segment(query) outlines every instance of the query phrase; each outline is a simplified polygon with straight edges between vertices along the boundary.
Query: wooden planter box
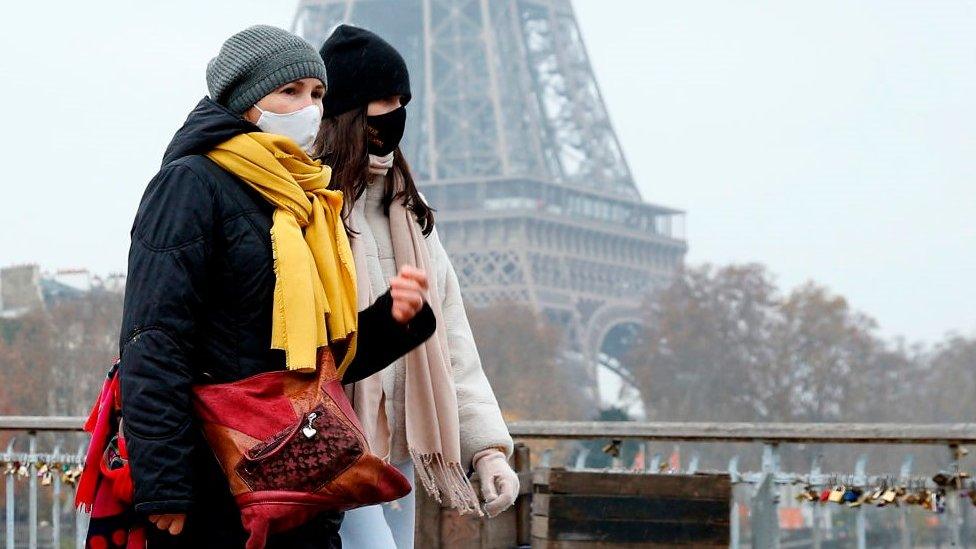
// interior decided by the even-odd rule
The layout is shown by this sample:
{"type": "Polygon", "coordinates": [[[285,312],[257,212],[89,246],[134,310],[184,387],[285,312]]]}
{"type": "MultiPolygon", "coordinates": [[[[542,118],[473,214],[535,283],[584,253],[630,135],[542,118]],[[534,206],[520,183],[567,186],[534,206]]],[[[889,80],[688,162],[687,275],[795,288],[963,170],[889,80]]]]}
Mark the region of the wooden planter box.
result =
{"type": "MultiPolygon", "coordinates": [[[[443,508],[420,488],[416,490],[417,501],[415,547],[426,549],[508,549],[521,546],[528,546],[530,539],[532,480],[528,447],[517,443],[511,463],[520,478],[520,494],[515,505],[496,517],[490,519],[469,515],[461,515],[455,511],[443,508]]],[[[472,480],[476,490],[480,495],[480,484],[476,475],[472,480]]]]}
{"type": "Polygon", "coordinates": [[[706,547],[727,547],[730,540],[730,521],[732,490],[729,476],[721,474],[672,475],[586,470],[540,469],[535,471],[532,510],[532,547],[547,549],[648,548],[681,546],[706,547]]]}

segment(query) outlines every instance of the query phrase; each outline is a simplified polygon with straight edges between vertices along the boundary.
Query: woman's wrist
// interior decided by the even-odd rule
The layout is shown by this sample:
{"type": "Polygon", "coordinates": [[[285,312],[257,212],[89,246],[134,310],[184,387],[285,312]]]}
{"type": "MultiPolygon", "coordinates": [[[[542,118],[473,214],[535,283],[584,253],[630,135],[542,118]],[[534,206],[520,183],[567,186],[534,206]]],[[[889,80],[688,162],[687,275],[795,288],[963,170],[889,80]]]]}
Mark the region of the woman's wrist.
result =
{"type": "Polygon", "coordinates": [[[477,467],[478,462],[482,459],[497,455],[504,459],[505,459],[505,454],[504,450],[498,447],[490,447],[479,451],[475,453],[472,459],[472,467],[477,467]]]}

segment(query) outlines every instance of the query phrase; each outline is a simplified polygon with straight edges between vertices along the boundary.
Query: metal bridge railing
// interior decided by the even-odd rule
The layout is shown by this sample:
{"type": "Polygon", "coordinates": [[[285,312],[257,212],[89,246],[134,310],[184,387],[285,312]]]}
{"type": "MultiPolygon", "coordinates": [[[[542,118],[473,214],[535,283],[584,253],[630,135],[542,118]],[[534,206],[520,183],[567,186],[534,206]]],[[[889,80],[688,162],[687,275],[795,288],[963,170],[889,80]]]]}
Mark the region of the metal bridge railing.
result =
{"type": "Polygon", "coordinates": [[[57,440],[56,434],[81,433],[84,417],[56,417],[0,416],[0,432],[16,432],[9,439],[0,458],[4,472],[4,548],[13,549],[26,546],[31,549],[42,547],[59,548],[73,540],[76,548],[84,549],[88,515],[73,510],[73,485],[84,462],[86,446],[83,442],[72,448],[67,447],[64,440],[57,440]],[[24,480],[27,486],[27,517],[19,517],[17,501],[24,480]],[[38,435],[55,434],[54,444],[49,451],[38,450],[38,435]],[[50,487],[47,497],[49,509],[41,510],[41,489],[50,487]],[[73,528],[63,528],[62,519],[66,515],[74,518],[73,528]],[[46,527],[48,535],[45,540],[39,535],[42,522],[46,527]]]}
{"type": "MultiPolygon", "coordinates": [[[[731,547],[739,547],[744,541],[741,536],[739,507],[746,504],[751,510],[751,543],[753,547],[781,547],[778,509],[783,488],[800,485],[828,487],[840,477],[862,486],[881,482],[925,484],[935,489],[935,483],[926,477],[911,476],[912,454],[906,454],[898,475],[871,476],[866,473],[867,455],[861,455],[854,466],[853,475],[821,472],[819,457],[815,459],[808,473],[782,471],[780,467],[780,447],[787,444],[900,445],[943,446],[947,451],[948,473],[958,479],[967,478],[960,461],[967,454],[963,446],[976,444],[976,424],[786,423],[609,422],[547,421],[516,421],[508,425],[513,437],[524,440],[608,440],[612,441],[633,440],[644,442],[748,443],[762,445],[760,470],[753,472],[739,471],[739,455],[731,457],[726,470],[735,484],[748,487],[748,501],[734,503],[731,521],[731,547]]],[[[954,547],[976,547],[976,533],[971,526],[972,510],[969,500],[948,497],[944,522],[949,530],[949,543],[954,547]]],[[[860,549],[868,547],[865,511],[863,507],[849,508],[855,515],[855,545],[860,549]]],[[[825,541],[821,531],[823,507],[815,505],[811,540],[795,545],[819,548],[825,541]]],[[[911,547],[911,535],[903,519],[907,510],[902,507],[901,546],[911,547]]],[[[644,469],[650,472],[659,471],[661,456],[656,454],[644,469]]],[[[698,455],[693,455],[683,472],[696,473],[698,466],[698,455]]]]}
{"type": "MultiPolygon", "coordinates": [[[[778,508],[781,487],[803,483],[818,486],[827,485],[836,475],[821,472],[816,461],[808,474],[782,471],[779,458],[781,446],[789,444],[848,444],[944,446],[948,454],[949,472],[960,475],[965,445],[976,445],[976,424],[923,424],[721,423],[619,422],[516,421],[508,425],[514,438],[526,440],[635,440],[643,442],[748,443],[762,445],[761,469],[753,472],[739,471],[737,456],[730,459],[727,469],[734,482],[748,489],[752,520],[751,541],[754,547],[780,547],[778,508]]],[[[0,416],[0,434],[14,434],[0,458],[6,466],[4,547],[11,549],[25,546],[17,524],[26,522],[26,546],[31,549],[39,547],[59,547],[73,538],[76,547],[83,548],[87,517],[76,511],[73,533],[62,527],[61,518],[73,500],[72,486],[62,482],[62,475],[54,474],[47,479],[39,478],[38,464],[75,468],[82,464],[85,450],[84,445],[65,451],[57,440],[80,432],[84,417],[0,416]],[[51,509],[42,513],[39,503],[39,484],[49,484],[51,509]],[[27,485],[27,512],[25,518],[16,505],[24,479],[27,485]],[[50,452],[38,451],[38,436],[55,441],[50,452]],[[39,521],[47,522],[50,536],[42,540],[39,536],[39,521]],[[11,471],[9,465],[15,463],[25,468],[11,471]]],[[[974,546],[970,505],[958,497],[948,502],[946,517],[954,547],[974,546]]],[[[866,528],[863,508],[856,508],[856,545],[867,548],[866,528]]],[[[869,483],[874,481],[866,472],[866,459],[862,457],[847,476],[854,482],[869,483]]],[[[740,545],[738,501],[732,513],[732,548],[740,545]]],[[[898,476],[887,478],[906,479],[911,474],[911,460],[906,459],[898,476]]],[[[696,472],[698,459],[692,456],[683,472],[696,472]]],[[[645,469],[656,472],[660,457],[655,457],[645,469]]],[[[812,545],[817,548],[822,540],[814,527],[812,545]]]]}

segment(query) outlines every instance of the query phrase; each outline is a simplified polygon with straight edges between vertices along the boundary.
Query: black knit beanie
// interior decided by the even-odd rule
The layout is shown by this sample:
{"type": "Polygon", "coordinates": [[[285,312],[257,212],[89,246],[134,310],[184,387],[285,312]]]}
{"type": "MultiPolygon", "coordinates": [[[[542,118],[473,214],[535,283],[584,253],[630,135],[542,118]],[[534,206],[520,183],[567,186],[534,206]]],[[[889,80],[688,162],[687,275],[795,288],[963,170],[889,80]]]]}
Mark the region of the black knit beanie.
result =
{"type": "Polygon", "coordinates": [[[324,103],[325,116],[336,116],[354,109],[364,107],[372,101],[395,95],[400,95],[402,104],[406,105],[411,97],[408,68],[401,54],[387,42],[374,33],[364,29],[348,25],[339,25],[323,45],[320,54],[326,66],[328,82],[324,103]]]}

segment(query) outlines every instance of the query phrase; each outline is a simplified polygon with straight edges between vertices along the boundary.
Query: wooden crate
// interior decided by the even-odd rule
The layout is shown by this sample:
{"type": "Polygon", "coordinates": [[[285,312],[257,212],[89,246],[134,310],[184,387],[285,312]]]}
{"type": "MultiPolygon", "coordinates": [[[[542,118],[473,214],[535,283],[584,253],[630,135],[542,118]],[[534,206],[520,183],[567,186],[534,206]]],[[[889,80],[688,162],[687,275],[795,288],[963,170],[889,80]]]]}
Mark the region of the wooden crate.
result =
{"type": "MultiPolygon", "coordinates": [[[[528,446],[517,443],[511,463],[520,478],[521,490],[516,504],[498,516],[490,519],[469,515],[461,515],[455,511],[443,508],[420,488],[416,489],[417,504],[416,519],[415,547],[427,549],[509,549],[520,546],[527,546],[530,542],[531,503],[533,479],[530,467],[528,446]]],[[[480,495],[480,484],[476,475],[471,481],[480,495]]]]}
{"type": "Polygon", "coordinates": [[[532,511],[532,547],[558,549],[644,548],[661,547],[727,547],[731,539],[729,534],[732,493],[730,477],[723,474],[667,475],[587,470],[540,469],[535,472],[532,511]]]}

